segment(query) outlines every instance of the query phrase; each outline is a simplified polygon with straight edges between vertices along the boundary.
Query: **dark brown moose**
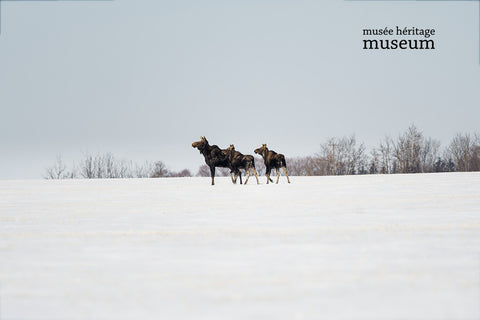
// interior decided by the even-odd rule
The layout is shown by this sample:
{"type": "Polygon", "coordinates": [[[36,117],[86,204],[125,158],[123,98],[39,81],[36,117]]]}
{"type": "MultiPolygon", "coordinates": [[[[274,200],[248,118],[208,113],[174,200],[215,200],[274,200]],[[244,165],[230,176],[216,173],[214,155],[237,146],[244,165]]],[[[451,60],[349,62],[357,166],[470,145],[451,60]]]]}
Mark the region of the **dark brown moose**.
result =
{"type": "Polygon", "coordinates": [[[278,185],[279,177],[279,168],[283,168],[284,171],[287,178],[288,183],[290,183],[286,167],[286,163],[285,158],[283,154],[278,154],[274,151],[268,149],[266,144],[262,144],[262,147],[255,149],[254,152],[262,156],[266,167],[267,185],[269,181],[273,183],[273,180],[270,179],[270,173],[273,168],[277,169],[276,170],[277,178],[276,182],[278,185]]]}
{"type": "Polygon", "coordinates": [[[236,176],[239,172],[239,170],[235,171],[232,167],[228,157],[225,150],[221,150],[217,145],[210,146],[206,138],[201,135],[201,140],[196,142],[192,142],[192,147],[197,148],[204,157],[206,163],[210,168],[212,183],[210,184],[214,185],[215,169],[217,167],[223,167],[231,169],[230,175],[233,181],[232,172],[235,172],[236,176]]]}
{"type": "Polygon", "coordinates": [[[229,148],[225,149],[226,153],[228,157],[233,170],[231,171],[235,172],[235,182],[238,174],[240,177],[240,184],[241,182],[241,174],[239,169],[244,169],[246,173],[247,177],[245,181],[246,185],[250,176],[250,169],[254,174],[259,185],[259,181],[257,173],[255,169],[254,158],[252,155],[244,155],[236,150],[232,143],[229,148]]]}
{"type": "Polygon", "coordinates": [[[242,176],[240,170],[237,168],[233,167],[228,156],[227,151],[228,153],[228,148],[226,149],[221,149],[222,153],[229,159],[230,165],[230,175],[232,182],[232,183],[236,184],[237,178],[239,175],[240,179],[240,184],[242,184],[242,176]],[[232,174],[232,173],[235,173],[235,179],[232,174]]]}

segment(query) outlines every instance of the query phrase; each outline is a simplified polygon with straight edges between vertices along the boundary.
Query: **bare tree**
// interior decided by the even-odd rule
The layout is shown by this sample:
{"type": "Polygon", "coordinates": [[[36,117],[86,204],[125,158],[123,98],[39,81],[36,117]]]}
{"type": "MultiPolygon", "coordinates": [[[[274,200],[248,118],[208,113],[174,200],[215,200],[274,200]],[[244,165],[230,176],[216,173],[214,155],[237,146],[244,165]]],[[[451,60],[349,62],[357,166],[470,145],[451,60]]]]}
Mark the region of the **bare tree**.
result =
{"type": "Polygon", "coordinates": [[[110,153],[106,153],[104,154],[100,154],[93,156],[90,154],[85,154],[84,159],[81,160],[79,168],[79,173],[81,177],[89,179],[118,178],[131,178],[135,176],[132,167],[132,163],[124,160],[118,160],[110,153]]]}
{"type": "Polygon", "coordinates": [[[151,178],[155,169],[155,164],[147,161],[146,161],[142,164],[136,164],[134,167],[133,172],[133,176],[136,178],[151,178]]]}
{"type": "Polygon", "coordinates": [[[209,169],[208,165],[204,164],[205,165],[201,165],[198,170],[196,176],[205,177],[210,177],[210,167],[209,169]]]}
{"type": "MultiPolygon", "coordinates": [[[[264,162],[264,161],[262,158],[254,157],[254,161],[255,167],[256,170],[258,175],[265,175],[266,168],[264,162]]],[[[288,161],[287,164],[288,166],[288,161]]]]}
{"type": "MultiPolygon", "coordinates": [[[[201,165],[198,170],[196,174],[196,176],[206,177],[210,177],[210,168],[206,165],[201,165]]],[[[229,176],[230,174],[230,169],[217,167],[216,170],[216,175],[219,176],[229,176]]]]}
{"type": "Polygon", "coordinates": [[[327,166],[327,175],[333,175],[337,174],[337,165],[339,158],[338,151],[340,142],[338,138],[330,137],[332,138],[328,138],[326,142],[320,145],[320,152],[316,156],[321,159],[325,159],[327,166]]]}
{"type": "Polygon", "coordinates": [[[438,155],[440,147],[440,142],[437,140],[431,138],[427,138],[423,140],[421,154],[421,172],[435,172],[435,165],[437,158],[438,160],[438,155]]]}
{"type": "Polygon", "coordinates": [[[480,142],[479,135],[475,134],[473,137],[469,134],[462,134],[458,133],[452,140],[447,148],[446,152],[446,156],[452,159],[455,164],[456,171],[476,171],[480,170],[480,142]]]}
{"type": "Polygon", "coordinates": [[[473,171],[480,171],[480,134],[476,133],[474,135],[474,144],[472,152],[472,157],[471,162],[472,160],[471,169],[473,171]]]}
{"type": "Polygon", "coordinates": [[[157,161],[154,165],[153,172],[152,172],[150,177],[153,178],[165,177],[169,175],[169,172],[165,164],[161,161],[157,161]]]}
{"type": "Polygon", "coordinates": [[[93,156],[89,154],[85,154],[84,158],[80,163],[79,169],[81,177],[88,179],[92,179],[95,178],[95,172],[93,156]]]}
{"type": "Polygon", "coordinates": [[[380,162],[380,173],[387,174],[388,174],[392,173],[393,169],[392,152],[393,154],[393,143],[391,138],[387,136],[386,136],[383,141],[380,142],[379,149],[381,155],[380,162]]]}
{"type": "Polygon", "coordinates": [[[288,158],[286,162],[287,162],[287,166],[289,175],[296,176],[312,176],[327,175],[329,171],[328,168],[328,162],[324,159],[314,156],[309,156],[305,157],[288,158]]]}
{"type": "Polygon", "coordinates": [[[406,132],[398,137],[397,141],[393,143],[393,156],[397,162],[395,168],[397,172],[404,173],[416,173],[421,172],[421,155],[423,139],[423,134],[418,130],[413,123],[407,130],[406,132]]]}
{"type": "Polygon", "coordinates": [[[53,166],[50,167],[46,169],[45,175],[45,179],[68,179],[75,178],[75,170],[73,169],[72,171],[68,171],[67,168],[62,159],[61,156],[57,156],[56,161],[53,166]]]}
{"type": "Polygon", "coordinates": [[[374,148],[370,153],[369,173],[371,174],[375,174],[379,173],[380,167],[380,161],[381,155],[378,151],[378,150],[374,148]]]}
{"type": "Polygon", "coordinates": [[[341,175],[347,175],[356,174],[365,171],[365,145],[362,143],[357,146],[355,135],[350,135],[352,136],[339,138],[333,137],[327,139],[327,141],[320,146],[320,151],[316,156],[317,158],[327,162],[327,170],[328,174],[341,175]]]}
{"type": "Polygon", "coordinates": [[[184,169],[178,172],[169,172],[168,177],[191,177],[192,175],[189,169],[184,169]]]}
{"type": "Polygon", "coordinates": [[[93,155],[86,153],[79,163],[78,170],[73,166],[72,170],[68,170],[61,157],[57,157],[56,163],[51,167],[46,169],[45,179],[56,179],[75,178],[77,177],[89,179],[122,178],[146,178],[169,177],[171,176],[180,177],[192,176],[188,168],[178,172],[170,172],[167,167],[161,160],[153,163],[147,161],[140,165],[135,164],[131,161],[121,160],[117,159],[112,153],[108,153],[93,155]]]}

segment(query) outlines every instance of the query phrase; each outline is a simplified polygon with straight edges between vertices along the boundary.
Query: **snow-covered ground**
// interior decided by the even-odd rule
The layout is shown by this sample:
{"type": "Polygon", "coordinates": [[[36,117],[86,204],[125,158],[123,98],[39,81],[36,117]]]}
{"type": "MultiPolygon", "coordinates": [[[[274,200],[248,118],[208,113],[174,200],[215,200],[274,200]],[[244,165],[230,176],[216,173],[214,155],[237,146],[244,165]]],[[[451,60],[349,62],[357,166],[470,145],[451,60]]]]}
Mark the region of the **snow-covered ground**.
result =
{"type": "Polygon", "coordinates": [[[480,173],[450,173],[444,174],[389,175],[321,177],[292,177],[290,186],[282,175],[279,185],[266,185],[264,175],[260,179],[262,184],[257,186],[253,177],[247,185],[232,185],[228,178],[216,178],[216,186],[210,186],[210,178],[181,178],[124,180],[0,181],[0,320],[61,319],[440,319],[480,319],[480,173]]]}

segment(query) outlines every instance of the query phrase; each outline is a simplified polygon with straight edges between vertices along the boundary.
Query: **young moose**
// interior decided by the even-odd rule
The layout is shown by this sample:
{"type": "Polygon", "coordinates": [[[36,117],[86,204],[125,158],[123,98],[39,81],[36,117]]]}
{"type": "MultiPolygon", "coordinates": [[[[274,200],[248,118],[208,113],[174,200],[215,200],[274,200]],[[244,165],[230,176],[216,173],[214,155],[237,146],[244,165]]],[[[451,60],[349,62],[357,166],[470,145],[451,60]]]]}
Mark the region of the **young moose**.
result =
{"type": "Polygon", "coordinates": [[[242,175],[240,170],[239,169],[239,168],[232,166],[228,153],[228,148],[226,149],[221,149],[222,153],[229,159],[230,165],[230,175],[232,182],[232,183],[236,184],[237,178],[238,176],[240,179],[240,184],[242,184],[242,175]],[[235,179],[232,174],[232,173],[235,173],[235,179]]]}
{"type": "MultiPolygon", "coordinates": [[[[252,170],[256,178],[258,185],[259,181],[257,173],[255,169],[254,158],[252,155],[244,155],[240,152],[236,151],[233,143],[229,148],[225,149],[227,155],[231,164],[231,165],[235,172],[235,182],[239,173],[241,178],[241,174],[239,169],[244,169],[247,175],[245,182],[247,184],[250,174],[250,170],[252,170]]],[[[240,182],[241,184],[241,179],[240,182]]]]}
{"type": "Polygon", "coordinates": [[[287,178],[288,183],[290,183],[286,167],[286,163],[285,158],[283,154],[278,154],[274,151],[268,149],[266,144],[262,144],[262,147],[255,149],[254,152],[262,156],[266,167],[267,185],[269,181],[273,183],[273,180],[270,179],[270,173],[273,168],[277,169],[276,170],[277,178],[276,182],[278,185],[279,177],[279,168],[283,168],[284,171],[287,178]]]}
{"type": "Polygon", "coordinates": [[[225,153],[218,146],[214,145],[210,146],[208,142],[205,137],[201,137],[201,141],[193,142],[191,147],[197,148],[204,157],[206,163],[210,168],[212,183],[210,184],[214,185],[215,167],[224,167],[229,168],[233,171],[231,164],[228,158],[225,153]]]}

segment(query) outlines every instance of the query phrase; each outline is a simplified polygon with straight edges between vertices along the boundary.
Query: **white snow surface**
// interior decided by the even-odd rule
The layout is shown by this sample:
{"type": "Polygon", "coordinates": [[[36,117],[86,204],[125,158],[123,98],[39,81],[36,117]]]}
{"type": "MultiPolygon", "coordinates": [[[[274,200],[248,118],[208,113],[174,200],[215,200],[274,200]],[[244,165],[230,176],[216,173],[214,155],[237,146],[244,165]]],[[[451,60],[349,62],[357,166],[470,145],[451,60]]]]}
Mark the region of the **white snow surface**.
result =
{"type": "Polygon", "coordinates": [[[247,185],[233,185],[228,178],[216,178],[216,186],[210,186],[210,178],[172,178],[116,180],[64,180],[0,181],[0,320],[61,319],[426,319],[480,319],[480,173],[447,173],[440,174],[384,175],[316,177],[292,177],[290,185],[282,175],[279,184],[266,184],[264,175],[259,186],[252,177],[247,185]]]}

